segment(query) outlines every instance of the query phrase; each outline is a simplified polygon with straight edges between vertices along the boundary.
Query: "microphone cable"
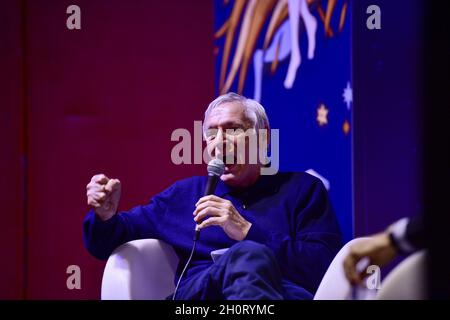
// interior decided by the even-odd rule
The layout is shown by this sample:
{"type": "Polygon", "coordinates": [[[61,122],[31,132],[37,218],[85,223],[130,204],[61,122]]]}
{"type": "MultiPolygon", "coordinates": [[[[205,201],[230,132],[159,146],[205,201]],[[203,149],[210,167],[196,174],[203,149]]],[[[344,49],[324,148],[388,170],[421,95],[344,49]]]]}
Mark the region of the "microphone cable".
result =
{"type": "Polygon", "coordinates": [[[197,240],[198,240],[200,234],[200,230],[196,228],[195,230],[195,234],[193,240],[193,244],[190,255],[187,261],[179,278],[173,295],[171,300],[175,300],[176,299],[176,295],[182,278],[190,263],[195,252],[197,240]]]}

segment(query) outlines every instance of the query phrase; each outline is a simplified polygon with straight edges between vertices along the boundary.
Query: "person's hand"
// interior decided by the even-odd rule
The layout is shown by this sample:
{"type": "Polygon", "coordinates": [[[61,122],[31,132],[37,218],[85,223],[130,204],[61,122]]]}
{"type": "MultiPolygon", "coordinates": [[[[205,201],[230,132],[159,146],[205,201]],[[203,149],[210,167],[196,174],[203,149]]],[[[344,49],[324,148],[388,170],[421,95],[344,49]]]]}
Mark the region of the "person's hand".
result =
{"type": "Polygon", "coordinates": [[[87,193],[87,204],[93,207],[96,214],[99,218],[103,221],[107,220],[116,214],[120,198],[121,192],[121,182],[117,179],[110,179],[103,174],[99,174],[92,177],[91,181],[86,185],[87,193]]]}
{"type": "Polygon", "coordinates": [[[395,258],[397,252],[390,239],[388,232],[383,232],[375,235],[358,243],[357,243],[349,248],[349,253],[344,261],[344,265],[345,275],[351,284],[361,284],[362,281],[367,274],[366,270],[358,271],[356,266],[359,261],[364,258],[368,258],[369,265],[374,265],[383,266],[395,258]]]}
{"type": "Polygon", "coordinates": [[[221,198],[214,195],[210,195],[201,198],[196,204],[196,208],[193,214],[195,216],[194,219],[198,224],[201,221],[197,228],[201,229],[213,225],[217,225],[223,228],[224,232],[232,239],[239,241],[244,240],[251,226],[251,223],[243,218],[230,201],[221,198]]]}

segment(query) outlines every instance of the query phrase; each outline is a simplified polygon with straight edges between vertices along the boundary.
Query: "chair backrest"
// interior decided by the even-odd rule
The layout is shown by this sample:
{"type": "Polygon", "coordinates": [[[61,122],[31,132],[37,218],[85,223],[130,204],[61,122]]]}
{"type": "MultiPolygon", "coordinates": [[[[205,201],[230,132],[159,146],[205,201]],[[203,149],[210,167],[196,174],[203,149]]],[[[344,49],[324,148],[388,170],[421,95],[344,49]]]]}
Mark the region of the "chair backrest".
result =
{"type": "Polygon", "coordinates": [[[356,238],[345,244],[337,254],[328,268],[318,288],[314,297],[314,300],[349,300],[357,298],[358,299],[370,299],[375,296],[375,291],[364,288],[352,288],[345,275],[343,266],[343,262],[349,251],[350,246],[368,238],[356,238]]]}
{"type": "Polygon", "coordinates": [[[427,298],[426,277],[426,251],[424,250],[413,254],[408,257],[392,270],[381,283],[381,287],[375,299],[384,300],[422,300],[427,298]]]}
{"type": "Polygon", "coordinates": [[[176,269],[178,263],[178,259],[172,247],[159,240],[153,239],[144,239],[142,240],[137,240],[126,243],[116,249],[109,258],[105,267],[102,281],[101,298],[104,300],[128,300],[132,299],[151,300],[160,300],[164,299],[172,293],[174,289],[174,277],[176,269]]]}

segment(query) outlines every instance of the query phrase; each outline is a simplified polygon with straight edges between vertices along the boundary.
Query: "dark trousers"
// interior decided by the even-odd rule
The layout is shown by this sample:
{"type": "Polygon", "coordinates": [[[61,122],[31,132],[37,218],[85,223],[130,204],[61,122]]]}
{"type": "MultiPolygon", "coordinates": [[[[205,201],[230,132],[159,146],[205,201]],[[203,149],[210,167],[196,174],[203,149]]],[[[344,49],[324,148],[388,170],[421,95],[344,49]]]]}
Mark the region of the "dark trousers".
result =
{"type": "Polygon", "coordinates": [[[184,282],[179,288],[176,296],[177,300],[270,300],[293,299],[311,299],[312,295],[307,291],[300,287],[282,279],[280,268],[272,251],[264,245],[251,241],[241,241],[233,246],[227,251],[211,266],[195,275],[190,279],[184,282]]]}

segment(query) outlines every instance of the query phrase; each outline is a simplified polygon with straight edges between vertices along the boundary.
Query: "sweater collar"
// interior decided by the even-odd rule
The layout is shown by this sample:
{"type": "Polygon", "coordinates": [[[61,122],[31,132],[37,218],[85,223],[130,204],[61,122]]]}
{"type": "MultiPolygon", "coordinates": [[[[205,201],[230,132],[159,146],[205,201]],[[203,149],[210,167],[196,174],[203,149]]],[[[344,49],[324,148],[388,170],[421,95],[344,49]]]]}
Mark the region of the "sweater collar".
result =
{"type": "Polygon", "coordinates": [[[279,187],[278,178],[278,174],[269,176],[267,175],[261,175],[255,183],[245,188],[234,188],[226,184],[221,180],[219,180],[216,190],[215,194],[220,197],[222,197],[228,194],[239,197],[247,197],[251,196],[256,195],[270,194],[278,191],[279,187]]]}

